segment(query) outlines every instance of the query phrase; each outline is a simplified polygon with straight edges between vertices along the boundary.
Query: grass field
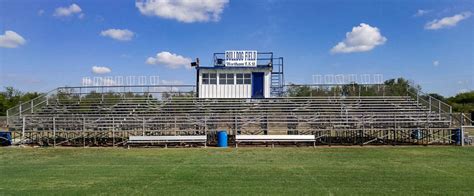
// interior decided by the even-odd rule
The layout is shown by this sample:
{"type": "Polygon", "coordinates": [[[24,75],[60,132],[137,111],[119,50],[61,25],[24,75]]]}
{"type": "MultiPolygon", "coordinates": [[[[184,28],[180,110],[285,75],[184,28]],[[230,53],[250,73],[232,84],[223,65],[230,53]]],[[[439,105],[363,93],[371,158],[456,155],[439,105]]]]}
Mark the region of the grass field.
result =
{"type": "Polygon", "coordinates": [[[352,148],[259,148],[219,149],[215,148],[199,149],[154,149],[74,148],[0,148],[0,195],[41,195],[45,194],[66,195],[101,194],[122,195],[137,194],[158,195],[177,194],[192,195],[243,194],[258,195],[265,194],[288,195],[409,195],[474,195],[474,147],[357,147],[352,148]]]}

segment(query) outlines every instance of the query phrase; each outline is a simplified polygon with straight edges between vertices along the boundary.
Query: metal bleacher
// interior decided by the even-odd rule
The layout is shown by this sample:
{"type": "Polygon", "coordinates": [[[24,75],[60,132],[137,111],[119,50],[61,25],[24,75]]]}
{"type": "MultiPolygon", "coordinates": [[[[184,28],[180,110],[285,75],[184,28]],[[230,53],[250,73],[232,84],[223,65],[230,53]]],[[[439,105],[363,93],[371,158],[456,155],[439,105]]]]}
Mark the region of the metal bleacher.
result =
{"type": "Polygon", "coordinates": [[[208,135],[210,143],[214,132],[225,129],[231,135],[315,135],[317,144],[440,144],[452,144],[453,119],[450,114],[450,109],[441,108],[441,101],[435,108],[430,97],[430,105],[424,104],[421,97],[411,95],[395,96],[382,95],[372,96],[331,96],[283,97],[263,99],[201,99],[194,97],[194,87],[189,85],[180,86],[92,87],[71,87],[59,88],[29,103],[25,103],[9,110],[8,123],[10,130],[18,135],[22,143],[36,143],[42,145],[82,145],[86,146],[109,145],[124,145],[129,136],[203,135],[208,135]],[[414,131],[421,134],[413,135],[414,131]]]}

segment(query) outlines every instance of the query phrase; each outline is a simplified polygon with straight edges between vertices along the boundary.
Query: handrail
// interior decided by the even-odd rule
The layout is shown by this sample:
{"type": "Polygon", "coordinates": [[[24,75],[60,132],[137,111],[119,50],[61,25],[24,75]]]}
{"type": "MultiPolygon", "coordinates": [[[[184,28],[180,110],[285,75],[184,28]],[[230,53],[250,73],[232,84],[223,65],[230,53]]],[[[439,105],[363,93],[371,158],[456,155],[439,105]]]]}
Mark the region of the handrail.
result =
{"type": "Polygon", "coordinates": [[[420,99],[425,102],[425,106],[427,106],[430,111],[434,111],[440,113],[447,113],[451,114],[452,112],[452,106],[438,99],[437,99],[430,95],[422,91],[417,89],[415,92],[413,92],[408,89],[407,92],[411,94],[415,98],[418,103],[420,103],[420,99]],[[446,111],[442,109],[441,105],[445,106],[446,107],[450,109],[446,111]],[[438,105],[432,104],[433,100],[436,102],[438,102],[438,105]],[[424,100],[422,96],[428,97],[428,100],[425,99],[424,100]],[[434,108],[433,107],[437,109],[437,111],[432,109],[434,108]]]}
{"type": "Polygon", "coordinates": [[[17,115],[21,116],[23,110],[24,111],[31,110],[31,106],[33,106],[33,108],[36,106],[40,105],[38,104],[34,104],[35,101],[45,97],[53,92],[57,91],[60,88],[56,88],[54,89],[49,91],[45,93],[40,94],[39,96],[27,102],[21,103],[18,105],[11,108],[7,109],[7,125],[9,121],[8,120],[10,116],[17,116],[17,115]],[[23,109],[23,105],[30,106],[30,108],[23,109]],[[18,112],[17,113],[13,113],[11,112],[18,108],[18,112]]]}
{"type": "Polygon", "coordinates": [[[76,86],[68,87],[68,86],[56,88],[59,89],[73,89],[90,88],[94,89],[99,88],[127,88],[146,87],[150,87],[154,88],[159,87],[195,87],[195,85],[183,84],[171,84],[167,85],[116,85],[98,86],[76,86]]]}
{"type": "MultiPolygon", "coordinates": [[[[56,88],[45,93],[40,94],[39,96],[27,102],[21,103],[7,110],[7,124],[9,124],[9,118],[13,116],[21,116],[26,113],[33,113],[35,109],[42,104],[46,103],[48,106],[48,96],[60,91],[65,90],[72,90],[77,89],[81,92],[81,89],[102,89],[102,92],[104,92],[103,89],[131,88],[149,88],[146,90],[153,90],[153,88],[170,88],[169,91],[164,91],[162,92],[177,93],[185,93],[181,91],[173,91],[173,88],[195,88],[195,85],[115,85],[113,86],[78,86],[68,87],[68,86],[56,88]],[[46,99],[37,103],[36,102],[42,99],[46,99]]],[[[163,93],[161,92],[148,92],[151,93],[163,93]]],[[[139,93],[137,92],[131,92],[134,93],[139,93]]],[[[147,92],[142,92],[145,93],[147,92]]],[[[78,93],[81,94],[83,93],[78,93]]]]}

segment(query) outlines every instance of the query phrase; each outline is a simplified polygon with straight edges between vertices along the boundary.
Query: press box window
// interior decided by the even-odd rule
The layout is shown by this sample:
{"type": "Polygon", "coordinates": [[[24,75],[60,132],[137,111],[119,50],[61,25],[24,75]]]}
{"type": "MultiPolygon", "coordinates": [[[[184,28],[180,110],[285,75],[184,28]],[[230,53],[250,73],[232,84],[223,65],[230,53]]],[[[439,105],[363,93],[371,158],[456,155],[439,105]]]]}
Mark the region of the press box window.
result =
{"type": "Polygon", "coordinates": [[[237,84],[251,84],[251,74],[236,74],[237,80],[237,84]]]}
{"type": "Polygon", "coordinates": [[[207,73],[203,73],[202,76],[202,84],[217,84],[217,74],[210,73],[212,74],[207,73]]]}
{"type": "Polygon", "coordinates": [[[224,84],[233,85],[234,83],[234,74],[219,74],[219,84],[224,84]]]}

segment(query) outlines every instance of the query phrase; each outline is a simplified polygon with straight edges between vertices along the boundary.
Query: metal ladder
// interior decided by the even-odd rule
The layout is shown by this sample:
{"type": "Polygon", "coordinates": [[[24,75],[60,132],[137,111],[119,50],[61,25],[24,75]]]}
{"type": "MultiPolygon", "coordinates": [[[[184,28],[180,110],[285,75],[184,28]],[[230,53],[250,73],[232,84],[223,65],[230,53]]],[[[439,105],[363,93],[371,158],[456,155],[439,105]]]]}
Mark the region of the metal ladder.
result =
{"type": "Polygon", "coordinates": [[[272,97],[279,97],[283,96],[284,90],[284,81],[283,62],[283,57],[278,57],[280,58],[274,58],[273,60],[271,76],[271,85],[270,87],[271,91],[270,93],[272,97]]]}

